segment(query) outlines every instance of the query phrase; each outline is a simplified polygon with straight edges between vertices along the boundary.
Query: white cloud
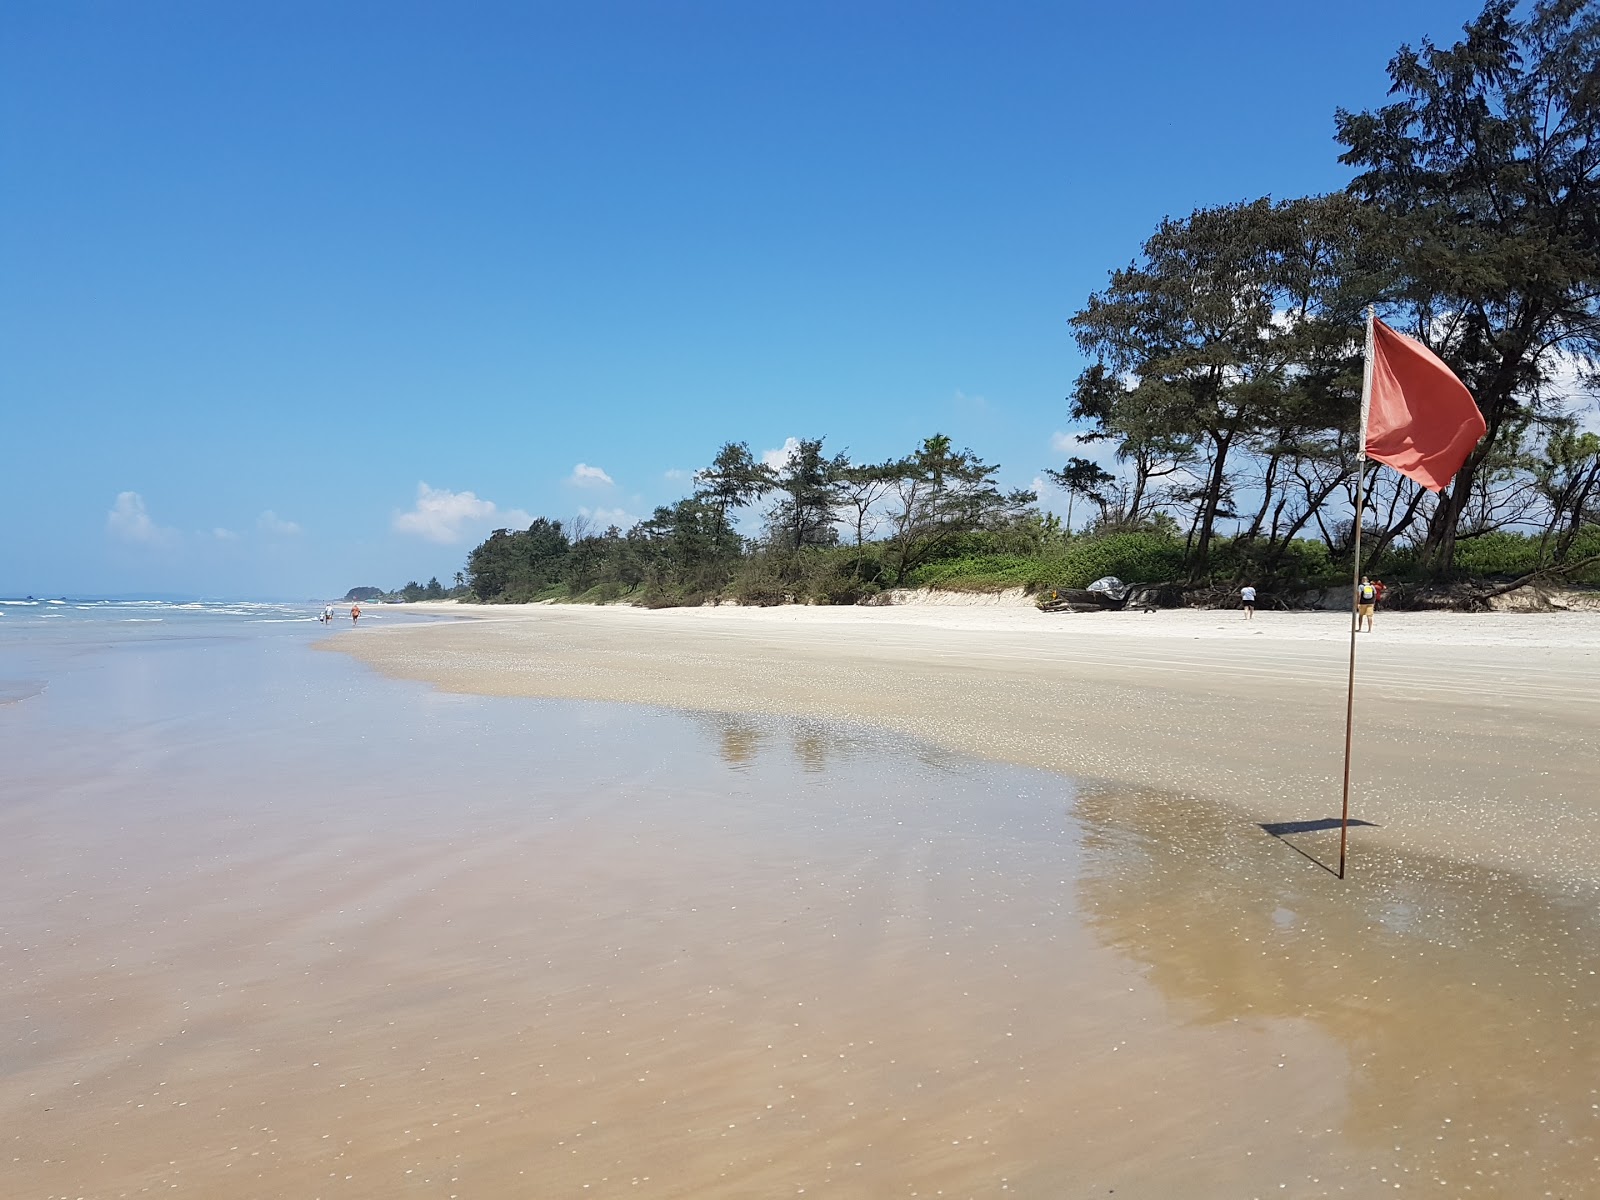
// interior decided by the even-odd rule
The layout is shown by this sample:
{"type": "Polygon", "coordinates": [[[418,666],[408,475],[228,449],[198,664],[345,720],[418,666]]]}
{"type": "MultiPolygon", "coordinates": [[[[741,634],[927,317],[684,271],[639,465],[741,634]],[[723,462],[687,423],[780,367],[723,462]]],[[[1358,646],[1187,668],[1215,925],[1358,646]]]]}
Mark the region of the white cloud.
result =
{"type": "Polygon", "coordinates": [[[107,514],[106,528],[109,534],[127,543],[155,546],[171,544],[178,536],[175,530],[159,526],[153,521],[140,494],[133,491],[125,491],[118,494],[112,508],[107,514]]]}
{"type": "Polygon", "coordinates": [[[598,467],[579,462],[574,467],[571,475],[566,482],[572,486],[589,488],[614,486],[614,481],[608,473],[598,467]]]}
{"type": "Polygon", "coordinates": [[[672,468],[667,470],[663,473],[663,477],[670,482],[678,482],[688,480],[693,477],[694,472],[685,469],[677,468],[672,468]]]}
{"type": "Polygon", "coordinates": [[[592,508],[580,507],[577,515],[588,519],[593,525],[596,531],[602,531],[613,525],[624,531],[637,524],[639,518],[619,507],[605,508],[592,508]]]}
{"type": "Polygon", "coordinates": [[[1118,459],[1116,440],[1100,439],[1082,442],[1076,435],[1057,432],[1052,435],[1051,444],[1054,451],[1065,456],[1082,458],[1094,463],[1113,475],[1120,476],[1126,473],[1126,465],[1118,459]]]}
{"type": "Polygon", "coordinates": [[[791,436],[786,439],[781,447],[764,451],[761,456],[762,462],[775,470],[782,470],[799,448],[799,439],[791,436]]]}
{"type": "Polygon", "coordinates": [[[240,535],[236,532],[222,527],[216,527],[211,530],[211,536],[219,541],[233,541],[238,540],[240,535]]]}
{"type": "Polygon", "coordinates": [[[478,498],[472,491],[457,492],[433,488],[424,482],[418,483],[416,504],[411,511],[393,515],[392,527],[397,531],[442,544],[457,543],[473,532],[493,528],[524,528],[532,522],[532,516],[519,509],[503,510],[490,500],[478,498]]]}
{"type": "Polygon", "coordinates": [[[1562,355],[1557,357],[1549,373],[1547,389],[1563,412],[1577,419],[1581,428],[1587,431],[1600,433],[1600,395],[1592,382],[1585,378],[1579,361],[1574,356],[1562,355]]]}
{"type": "Polygon", "coordinates": [[[1067,494],[1055,484],[1042,476],[1034,476],[1029,487],[1038,495],[1037,505],[1042,511],[1065,517],[1071,508],[1067,494]]]}
{"type": "Polygon", "coordinates": [[[1093,502],[1084,497],[1076,497],[1047,478],[1039,476],[1033,479],[1031,487],[1039,495],[1038,506],[1043,511],[1054,514],[1068,524],[1069,529],[1083,530],[1099,514],[1093,502]]]}
{"type": "Polygon", "coordinates": [[[292,536],[301,533],[301,528],[297,523],[278,517],[275,512],[269,509],[260,514],[257,520],[257,528],[269,536],[292,536]]]}

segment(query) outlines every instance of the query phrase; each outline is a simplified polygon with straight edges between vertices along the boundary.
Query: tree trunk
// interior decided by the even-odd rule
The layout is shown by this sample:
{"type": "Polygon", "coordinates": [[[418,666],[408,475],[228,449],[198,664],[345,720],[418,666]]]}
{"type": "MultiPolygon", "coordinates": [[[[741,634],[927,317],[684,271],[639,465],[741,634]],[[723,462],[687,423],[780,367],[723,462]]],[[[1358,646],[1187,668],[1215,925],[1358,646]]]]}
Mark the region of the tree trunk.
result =
{"type": "Polygon", "coordinates": [[[1262,525],[1271,506],[1273,498],[1277,472],[1281,455],[1275,451],[1269,459],[1267,468],[1264,474],[1262,502],[1242,540],[1253,541],[1259,536],[1262,525]]]}
{"type": "Polygon", "coordinates": [[[1446,574],[1452,569],[1459,520],[1470,494],[1470,487],[1475,466],[1470,457],[1446,494],[1442,495],[1431,516],[1427,533],[1419,556],[1423,564],[1434,574],[1446,574]]]}
{"type": "Polygon", "coordinates": [[[1231,438],[1226,435],[1218,435],[1215,439],[1216,452],[1206,489],[1202,499],[1198,537],[1190,573],[1191,579],[1198,579],[1204,572],[1207,566],[1217,508],[1220,504],[1220,496],[1225,477],[1226,462],[1231,438]]]}
{"type": "MultiPolygon", "coordinates": [[[[1446,574],[1452,569],[1460,516],[1470,498],[1472,486],[1479,468],[1495,445],[1506,417],[1511,414],[1517,367],[1527,356],[1538,314],[1525,307],[1519,314],[1514,328],[1507,330],[1504,346],[1496,346],[1500,354],[1500,365],[1476,399],[1487,426],[1485,435],[1468,457],[1452,484],[1435,509],[1419,556],[1422,563],[1436,574],[1446,574]]],[[[1489,323],[1480,313],[1479,318],[1486,329],[1489,323]]]]}
{"type": "Polygon", "coordinates": [[[1370,552],[1367,556],[1367,562],[1372,563],[1377,561],[1392,542],[1411,525],[1420,506],[1427,493],[1424,489],[1419,488],[1414,495],[1399,518],[1392,521],[1384,531],[1374,541],[1370,552]]]}
{"type": "Polygon", "coordinates": [[[1139,519],[1141,506],[1150,475],[1148,470],[1152,464],[1141,457],[1136,459],[1135,479],[1134,490],[1125,515],[1125,522],[1130,528],[1136,525],[1139,519]]]}
{"type": "Polygon", "coordinates": [[[1554,561],[1558,563],[1564,562],[1573,544],[1584,526],[1584,516],[1590,502],[1590,497],[1600,485],[1600,460],[1591,466],[1581,485],[1569,490],[1569,505],[1571,516],[1566,528],[1558,535],[1554,561]]]}

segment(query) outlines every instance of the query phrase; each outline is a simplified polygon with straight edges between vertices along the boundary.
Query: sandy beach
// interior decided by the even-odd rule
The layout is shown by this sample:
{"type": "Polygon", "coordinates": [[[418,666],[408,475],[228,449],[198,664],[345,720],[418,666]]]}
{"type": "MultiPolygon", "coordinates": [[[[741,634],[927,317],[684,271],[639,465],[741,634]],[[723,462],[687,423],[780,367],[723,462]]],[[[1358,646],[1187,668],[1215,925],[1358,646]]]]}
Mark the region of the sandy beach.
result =
{"type": "MultiPolygon", "coordinates": [[[[932,603],[876,607],[695,608],[651,611],[625,606],[412,606],[467,619],[334,637],[324,642],[394,676],[423,680],[447,691],[634,702],[721,713],[756,713],[861,721],[963,753],[1201,799],[1243,826],[1327,819],[1338,816],[1349,626],[1344,613],[1261,613],[1251,623],[1228,611],[1044,615],[1016,602],[932,603]]],[[[1378,846],[1510,871],[1568,887],[1600,882],[1600,613],[1502,614],[1385,613],[1359,644],[1354,817],[1371,823],[1357,832],[1354,854],[1378,846]]],[[[1337,835],[1311,833],[1298,843],[1320,858],[1336,846],[1337,835]]]]}
{"type": "Polygon", "coordinates": [[[1296,706],[1337,715],[1342,646],[1336,618],[1170,614],[1079,620],[993,606],[763,610],[492,609],[457,621],[398,607],[329,631],[285,605],[139,605],[34,612],[30,635],[0,642],[0,678],[23,684],[0,709],[0,1108],[7,1197],[451,1198],[881,1196],[1329,1197],[1379,1195],[1580,1196],[1596,1174],[1600,938],[1585,779],[1594,627],[1588,618],[1390,619],[1362,649],[1381,693],[1363,714],[1367,758],[1398,781],[1366,792],[1350,878],[1333,879],[1327,831],[1268,836],[1261,822],[1330,812],[1338,739],[1296,706]],[[1419,769],[1398,748],[1422,730],[1445,740],[1419,769]],[[386,677],[363,661],[444,685],[386,677]]]}

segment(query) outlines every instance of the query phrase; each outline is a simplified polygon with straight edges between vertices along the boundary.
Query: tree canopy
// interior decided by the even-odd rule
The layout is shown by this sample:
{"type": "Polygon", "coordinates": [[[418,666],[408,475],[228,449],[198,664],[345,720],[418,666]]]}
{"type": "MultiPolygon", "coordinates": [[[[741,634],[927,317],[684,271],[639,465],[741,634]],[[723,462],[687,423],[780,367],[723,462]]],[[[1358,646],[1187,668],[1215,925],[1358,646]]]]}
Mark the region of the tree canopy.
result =
{"type": "Polygon", "coordinates": [[[1458,542],[1510,529],[1547,528],[1543,546],[1559,562],[1572,544],[1552,531],[1592,524],[1594,495],[1584,484],[1594,460],[1572,412],[1573,391],[1594,381],[1600,330],[1600,6],[1573,0],[1541,0],[1521,15],[1510,0],[1491,0],[1452,46],[1403,46],[1389,65],[1392,101],[1374,110],[1334,116],[1344,162],[1358,171],[1345,193],[1279,201],[1260,198],[1163,220],[1132,264],[1114,272],[1070,322],[1090,364],[1074,385],[1068,408],[1086,444],[1106,443],[1131,475],[1118,479],[1085,458],[1073,457],[1050,478],[1099,507],[1105,525],[1135,529],[1161,515],[1187,523],[1186,566],[1192,579],[1208,574],[1213,541],[1223,522],[1260,548],[1267,567],[1280,561],[1289,540],[1315,528],[1335,552],[1347,546],[1358,452],[1353,439],[1359,409],[1361,311],[1367,305],[1435,350],[1472,390],[1489,429],[1450,487],[1438,499],[1391,473],[1379,473],[1369,514],[1374,555],[1396,544],[1415,545],[1418,564],[1439,575],[1454,570],[1458,542]]]}
{"type": "Polygon", "coordinates": [[[1366,231],[1377,284],[1373,297],[1445,359],[1473,392],[1489,431],[1429,518],[1424,550],[1440,567],[1449,568],[1479,473],[1531,429],[1521,418],[1545,421],[1558,415],[1551,386],[1567,366],[1592,376],[1600,349],[1600,8],[1583,0],[1539,0],[1520,18],[1513,0],[1491,0],[1452,46],[1403,46],[1389,65],[1393,102],[1368,112],[1336,114],[1338,138],[1347,148],[1340,160],[1359,169],[1349,191],[1369,209],[1366,231]]]}

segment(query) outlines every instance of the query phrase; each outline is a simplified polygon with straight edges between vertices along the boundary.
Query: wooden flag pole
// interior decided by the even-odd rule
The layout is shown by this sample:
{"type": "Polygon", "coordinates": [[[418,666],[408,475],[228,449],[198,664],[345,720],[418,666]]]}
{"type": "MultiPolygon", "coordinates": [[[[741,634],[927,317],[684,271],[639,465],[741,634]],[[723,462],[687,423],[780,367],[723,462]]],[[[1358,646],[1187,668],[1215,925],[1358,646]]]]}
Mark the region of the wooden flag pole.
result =
{"type": "Polygon", "coordinates": [[[1368,306],[1366,322],[1364,371],[1357,447],[1358,455],[1353,552],[1353,578],[1351,596],[1351,621],[1343,775],[1341,829],[1338,878],[1345,878],[1348,834],[1357,634],[1359,629],[1359,591],[1361,579],[1361,539],[1364,520],[1364,485],[1367,431],[1373,378],[1374,306],[1368,306]]]}

